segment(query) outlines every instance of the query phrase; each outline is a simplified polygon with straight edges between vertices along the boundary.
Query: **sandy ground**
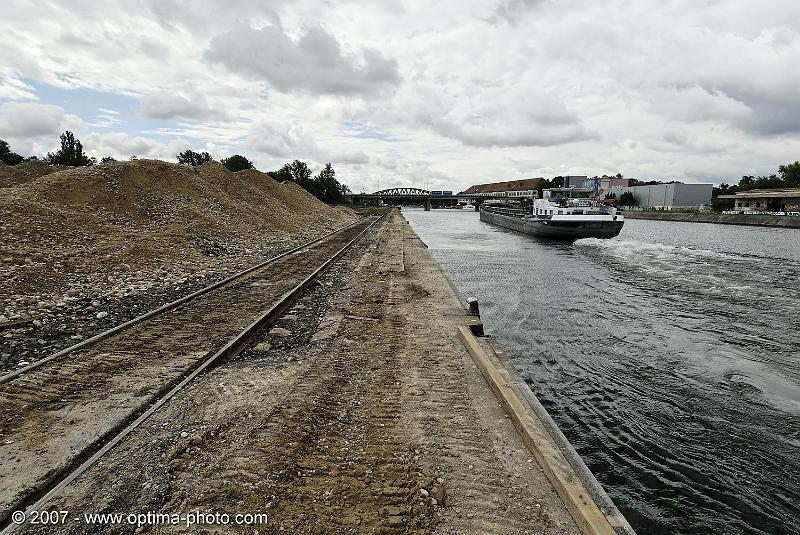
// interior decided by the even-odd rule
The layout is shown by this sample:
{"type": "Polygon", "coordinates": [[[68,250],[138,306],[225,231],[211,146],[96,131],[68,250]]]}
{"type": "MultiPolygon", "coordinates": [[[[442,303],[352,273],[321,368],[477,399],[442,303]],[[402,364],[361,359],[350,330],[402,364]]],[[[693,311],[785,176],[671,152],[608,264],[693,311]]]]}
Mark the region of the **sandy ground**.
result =
{"type": "MultiPolygon", "coordinates": [[[[197,380],[53,502],[52,508],[70,511],[68,522],[59,528],[26,527],[28,532],[131,532],[131,525],[89,526],[80,519],[83,512],[145,513],[151,511],[182,514],[198,511],[222,513],[267,513],[268,524],[203,526],[214,533],[419,533],[464,534],[580,533],[575,524],[457,338],[456,326],[464,312],[448,281],[398,212],[345,257],[256,345],[234,361],[197,380]]],[[[175,532],[181,529],[164,525],[140,527],[139,532],[175,532]]],[[[183,529],[189,533],[203,532],[200,525],[183,529]]]]}
{"type": "Polygon", "coordinates": [[[291,182],[279,183],[254,169],[232,173],[215,161],[195,168],[153,160],[139,160],[76,168],[54,168],[43,162],[28,162],[0,170],[0,369],[15,369],[172,300],[287,249],[357,220],[351,210],[327,206],[291,182]]]}

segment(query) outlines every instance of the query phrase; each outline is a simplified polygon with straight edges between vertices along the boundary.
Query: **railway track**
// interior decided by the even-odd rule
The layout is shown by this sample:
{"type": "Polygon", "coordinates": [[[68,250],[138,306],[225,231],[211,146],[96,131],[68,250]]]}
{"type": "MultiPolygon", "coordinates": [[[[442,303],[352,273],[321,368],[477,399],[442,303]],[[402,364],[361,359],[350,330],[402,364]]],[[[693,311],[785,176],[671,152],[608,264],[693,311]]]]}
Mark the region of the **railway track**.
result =
{"type": "Polygon", "coordinates": [[[3,534],[13,531],[10,515],[14,510],[39,509],[52,497],[92,465],[186,385],[206,370],[237,355],[256,334],[275,321],[330,265],[350,248],[377,220],[357,223],[296,248],[198,292],[6,376],[0,379],[0,525],[3,534]]]}

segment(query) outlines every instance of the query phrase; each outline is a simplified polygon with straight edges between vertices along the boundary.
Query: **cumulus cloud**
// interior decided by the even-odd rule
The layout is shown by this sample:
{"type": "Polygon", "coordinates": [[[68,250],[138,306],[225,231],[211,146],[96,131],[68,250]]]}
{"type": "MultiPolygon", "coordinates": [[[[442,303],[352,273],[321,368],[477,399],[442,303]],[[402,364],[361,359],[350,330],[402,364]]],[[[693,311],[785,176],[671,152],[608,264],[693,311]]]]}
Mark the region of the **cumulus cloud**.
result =
{"type": "Polygon", "coordinates": [[[34,99],[35,95],[33,88],[9,72],[0,69],[0,99],[34,99]]]}
{"type": "Polygon", "coordinates": [[[275,125],[267,121],[260,121],[251,127],[248,133],[248,147],[278,158],[296,158],[311,157],[319,153],[319,148],[311,137],[307,136],[301,125],[275,125]]]}
{"type": "Polygon", "coordinates": [[[131,136],[122,132],[116,132],[112,133],[92,133],[84,138],[83,143],[89,153],[98,157],[111,156],[118,159],[125,158],[135,155],[140,157],[154,155],[158,150],[161,144],[153,139],[139,136],[131,136]]]}
{"type": "Polygon", "coordinates": [[[369,156],[362,150],[344,150],[338,149],[330,150],[319,145],[311,135],[307,134],[301,126],[288,124],[278,124],[268,121],[260,121],[251,127],[248,133],[247,143],[248,147],[276,158],[289,159],[310,159],[316,162],[329,162],[337,164],[358,165],[368,164],[370,160],[369,156]]]}
{"type": "Polygon", "coordinates": [[[362,60],[344,53],[336,38],[319,26],[312,26],[295,41],[278,26],[269,26],[259,29],[238,25],[229,31],[214,37],[204,55],[206,61],[222,65],[228,70],[248,78],[265,80],[279,91],[318,94],[371,96],[399,83],[400,78],[396,60],[385,58],[375,50],[365,49],[361,52],[362,60]]]}
{"type": "Polygon", "coordinates": [[[480,181],[528,176],[614,172],[645,178],[705,179],[715,175],[729,182],[742,174],[767,174],[800,150],[800,30],[787,21],[800,20],[800,3],[794,0],[704,2],[643,0],[574,1],[500,0],[489,2],[352,2],[231,0],[227,2],[160,0],[95,2],[89,10],[87,1],[37,3],[13,0],[4,13],[7,30],[0,33],[0,135],[22,154],[41,154],[58,146],[58,133],[70,127],[89,150],[167,158],[188,147],[223,155],[239,152],[272,167],[278,159],[343,162],[336,170],[345,182],[365,189],[435,180],[440,189],[456,189],[480,181]],[[140,116],[175,120],[154,131],[142,131],[143,123],[130,115],[130,95],[140,95],[140,116]],[[7,105],[38,103],[62,106],[16,110],[7,105]],[[125,19],[125,26],[108,24],[113,19],[125,19]],[[86,113],[82,120],[68,114],[86,113]]]}
{"type": "Polygon", "coordinates": [[[62,108],[58,106],[33,102],[7,102],[0,105],[0,135],[9,138],[22,139],[61,134],[66,129],[81,127],[83,123],[78,116],[65,114],[62,108]]]}
{"type": "Polygon", "coordinates": [[[337,152],[329,152],[327,157],[323,154],[322,160],[334,162],[338,164],[344,164],[359,165],[368,164],[370,160],[369,156],[364,151],[342,152],[337,152]]]}
{"type": "Polygon", "coordinates": [[[457,98],[437,97],[435,86],[426,89],[430,97],[418,111],[418,119],[440,135],[459,140],[465,145],[476,147],[545,147],[588,139],[596,136],[584,127],[576,114],[568,109],[562,101],[536,88],[521,84],[493,87],[484,89],[476,88],[475,94],[461,95],[457,98]]]}
{"type": "Polygon", "coordinates": [[[517,25],[520,19],[544,0],[502,0],[497,6],[494,14],[490,21],[497,22],[501,20],[513,26],[517,25]]]}
{"type": "Polygon", "coordinates": [[[191,100],[180,95],[166,92],[157,92],[142,97],[140,104],[140,115],[147,118],[166,120],[178,117],[192,119],[206,118],[212,114],[206,103],[204,98],[200,97],[191,100]]]}

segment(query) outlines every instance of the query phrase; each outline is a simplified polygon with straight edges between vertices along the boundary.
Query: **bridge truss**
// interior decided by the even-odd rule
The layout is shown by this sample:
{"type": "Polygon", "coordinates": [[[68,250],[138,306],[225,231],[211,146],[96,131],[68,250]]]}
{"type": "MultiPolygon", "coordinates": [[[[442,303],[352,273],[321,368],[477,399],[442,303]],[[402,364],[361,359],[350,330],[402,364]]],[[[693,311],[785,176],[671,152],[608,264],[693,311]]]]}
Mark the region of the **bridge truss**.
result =
{"type": "Polygon", "coordinates": [[[395,188],[387,189],[376,192],[370,195],[381,196],[429,196],[431,195],[430,191],[417,188],[402,187],[400,188],[395,188]]]}

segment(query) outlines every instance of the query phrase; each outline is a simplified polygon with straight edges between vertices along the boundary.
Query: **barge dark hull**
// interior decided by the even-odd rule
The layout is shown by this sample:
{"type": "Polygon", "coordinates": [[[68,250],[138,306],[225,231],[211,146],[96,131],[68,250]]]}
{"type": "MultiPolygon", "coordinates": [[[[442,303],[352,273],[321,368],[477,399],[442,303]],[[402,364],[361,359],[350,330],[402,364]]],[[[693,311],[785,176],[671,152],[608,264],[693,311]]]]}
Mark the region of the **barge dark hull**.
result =
{"type": "Polygon", "coordinates": [[[480,210],[480,220],[538,237],[547,239],[571,241],[582,238],[598,238],[602,239],[616,237],[621,231],[625,220],[589,222],[575,221],[566,221],[556,222],[516,217],[480,210]]]}

